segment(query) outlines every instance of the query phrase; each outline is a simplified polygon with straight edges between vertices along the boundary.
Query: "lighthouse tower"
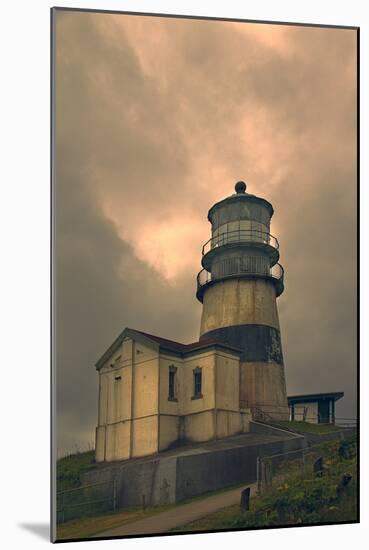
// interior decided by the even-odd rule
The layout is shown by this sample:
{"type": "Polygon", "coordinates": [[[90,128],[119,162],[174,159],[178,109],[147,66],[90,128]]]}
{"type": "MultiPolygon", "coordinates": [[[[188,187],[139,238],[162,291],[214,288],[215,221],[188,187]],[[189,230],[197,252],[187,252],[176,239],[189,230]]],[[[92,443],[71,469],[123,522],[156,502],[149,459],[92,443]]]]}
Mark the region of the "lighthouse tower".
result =
{"type": "Polygon", "coordinates": [[[200,333],[200,341],[213,339],[241,349],[239,391],[240,409],[250,408],[254,418],[288,419],[288,410],[280,329],[276,300],[284,290],[284,271],[279,262],[279,242],[270,232],[270,223],[274,212],[271,204],[266,200],[246,192],[246,184],[240,181],[235,186],[236,193],[213,205],[207,214],[212,227],[211,239],[202,247],[202,269],[197,277],[197,298],[203,305],[200,333]]]}

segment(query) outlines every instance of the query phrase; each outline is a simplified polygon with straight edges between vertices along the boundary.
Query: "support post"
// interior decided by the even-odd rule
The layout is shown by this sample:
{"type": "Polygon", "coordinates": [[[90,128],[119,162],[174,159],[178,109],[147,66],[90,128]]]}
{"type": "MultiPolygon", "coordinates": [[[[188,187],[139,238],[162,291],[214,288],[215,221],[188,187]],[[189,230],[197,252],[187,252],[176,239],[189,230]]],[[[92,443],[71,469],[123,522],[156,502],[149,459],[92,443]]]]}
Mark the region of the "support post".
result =
{"type": "Polygon", "coordinates": [[[116,509],[116,479],[114,479],[113,484],[113,510],[115,513],[116,509]]]}
{"type": "Polygon", "coordinates": [[[241,512],[245,512],[249,510],[250,491],[250,487],[247,487],[241,492],[240,509],[241,512]]]}
{"type": "Polygon", "coordinates": [[[259,455],[257,458],[256,468],[257,472],[257,492],[260,493],[261,489],[261,460],[259,455]]]}
{"type": "Polygon", "coordinates": [[[322,477],[324,472],[324,465],[323,458],[322,456],[318,458],[314,461],[313,468],[314,474],[318,477],[322,477]]]}
{"type": "Polygon", "coordinates": [[[331,420],[332,424],[335,424],[335,400],[332,400],[332,415],[331,420]]]}
{"type": "Polygon", "coordinates": [[[306,450],[302,449],[302,475],[303,479],[305,475],[305,451],[306,450]]]}
{"type": "Polygon", "coordinates": [[[263,465],[263,478],[264,488],[268,488],[272,486],[272,480],[273,476],[272,471],[272,464],[268,459],[263,465]]]}

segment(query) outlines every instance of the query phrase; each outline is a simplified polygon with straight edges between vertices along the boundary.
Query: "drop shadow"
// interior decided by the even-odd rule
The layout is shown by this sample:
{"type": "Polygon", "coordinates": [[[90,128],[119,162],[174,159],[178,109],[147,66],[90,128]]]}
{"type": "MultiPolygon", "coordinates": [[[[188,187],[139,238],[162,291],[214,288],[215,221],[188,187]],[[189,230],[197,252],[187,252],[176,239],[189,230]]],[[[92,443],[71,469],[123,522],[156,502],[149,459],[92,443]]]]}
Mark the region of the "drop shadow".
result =
{"type": "Polygon", "coordinates": [[[50,527],[48,523],[21,523],[17,525],[21,528],[29,531],[43,539],[49,541],[50,539],[50,527]]]}

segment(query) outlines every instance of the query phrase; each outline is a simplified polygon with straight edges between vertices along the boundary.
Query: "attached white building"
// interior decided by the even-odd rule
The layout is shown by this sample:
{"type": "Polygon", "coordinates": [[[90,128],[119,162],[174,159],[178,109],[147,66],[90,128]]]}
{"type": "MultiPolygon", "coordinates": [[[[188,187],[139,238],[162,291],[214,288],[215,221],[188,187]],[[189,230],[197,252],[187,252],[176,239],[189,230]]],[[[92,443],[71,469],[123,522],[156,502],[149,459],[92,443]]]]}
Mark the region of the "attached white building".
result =
{"type": "Polygon", "coordinates": [[[183,443],[200,442],[247,432],[251,418],[250,409],[240,408],[240,360],[241,350],[214,340],[205,340],[186,345],[134,330],[126,328],[106,351],[96,364],[99,375],[99,400],[98,425],[96,431],[96,461],[122,460],[153,454],[183,443]]]}

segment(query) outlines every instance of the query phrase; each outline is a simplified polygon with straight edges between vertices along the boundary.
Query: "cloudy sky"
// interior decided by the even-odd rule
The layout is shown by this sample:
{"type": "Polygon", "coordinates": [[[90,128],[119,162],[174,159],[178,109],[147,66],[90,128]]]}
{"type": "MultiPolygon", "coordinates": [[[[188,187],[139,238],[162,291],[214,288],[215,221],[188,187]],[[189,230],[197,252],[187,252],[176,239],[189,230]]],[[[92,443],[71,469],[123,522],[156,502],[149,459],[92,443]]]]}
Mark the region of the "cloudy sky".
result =
{"type": "Polygon", "coordinates": [[[285,269],[286,292],[278,299],[288,394],[344,390],[345,396],[337,407],[338,417],[355,417],[356,327],[356,32],[351,30],[58,11],[55,15],[55,67],[56,133],[55,162],[56,236],[55,240],[58,446],[59,454],[93,445],[97,413],[97,376],[94,363],[126,325],[186,343],[198,339],[201,306],[195,297],[195,277],[200,268],[201,245],[209,238],[208,208],[215,202],[233,193],[234,182],[243,178],[248,184],[248,192],[267,198],[275,208],[272,231],[281,244],[281,262],[285,269]]]}

